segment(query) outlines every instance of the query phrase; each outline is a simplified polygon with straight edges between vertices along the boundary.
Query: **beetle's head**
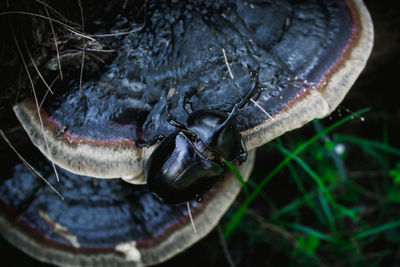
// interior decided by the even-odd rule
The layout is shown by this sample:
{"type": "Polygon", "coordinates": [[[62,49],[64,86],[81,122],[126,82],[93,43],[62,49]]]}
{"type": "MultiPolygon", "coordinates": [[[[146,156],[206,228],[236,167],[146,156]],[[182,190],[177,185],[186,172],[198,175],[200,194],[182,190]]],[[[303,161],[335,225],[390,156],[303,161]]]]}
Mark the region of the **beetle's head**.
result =
{"type": "Polygon", "coordinates": [[[199,137],[206,146],[221,158],[230,161],[234,160],[238,156],[240,152],[241,138],[240,133],[237,127],[235,118],[227,123],[226,122],[229,116],[224,112],[216,110],[208,110],[204,109],[193,112],[189,117],[187,121],[187,129],[199,137]]]}

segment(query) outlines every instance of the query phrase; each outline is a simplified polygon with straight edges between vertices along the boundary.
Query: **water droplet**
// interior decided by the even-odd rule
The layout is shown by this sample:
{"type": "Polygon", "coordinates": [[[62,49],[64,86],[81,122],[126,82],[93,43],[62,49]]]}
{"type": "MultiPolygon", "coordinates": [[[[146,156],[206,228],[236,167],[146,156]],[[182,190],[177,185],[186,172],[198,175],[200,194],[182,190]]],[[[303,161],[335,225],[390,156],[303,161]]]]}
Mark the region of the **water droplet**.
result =
{"type": "Polygon", "coordinates": [[[335,152],[339,155],[341,155],[345,152],[346,148],[345,145],[341,144],[337,144],[337,146],[336,144],[334,148],[335,152]]]}

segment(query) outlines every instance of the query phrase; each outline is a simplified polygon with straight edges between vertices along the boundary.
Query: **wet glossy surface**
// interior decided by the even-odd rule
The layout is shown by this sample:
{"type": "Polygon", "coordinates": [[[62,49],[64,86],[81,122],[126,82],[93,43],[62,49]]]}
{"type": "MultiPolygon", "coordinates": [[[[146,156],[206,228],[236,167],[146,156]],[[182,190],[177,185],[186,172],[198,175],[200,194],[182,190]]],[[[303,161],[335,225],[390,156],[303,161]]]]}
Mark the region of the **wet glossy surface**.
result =
{"type": "MultiPolygon", "coordinates": [[[[135,14],[130,14],[122,29],[137,27],[146,18],[146,25],[142,31],[108,40],[117,49],[117,55],[96,78],[84,81],[82,89],[86,97],[82,98],[77,82],[72,81],[66,90],[47,100],[46,108],[52,119],[74,136],[100,140],[131,139],[139,142],[150,139],[157,134],[169,134],[174,128],[166,122],[169,117],[184,123],[188,115],[183,106],[190,106],[193,110],[208,108],[229,111],[250,83],[247,65],[255,69],[260,67],[260,79],[264,89],[253,98],[271,115],[279,113],[286,105],[308,90],[314,90],[341,55],[352,36],[353,26],[348,9],[343,1],[329,1],[306,0],[302,1],[260,1],[253,3],[242,1],[187,1],[150,3],[145,16],[135,18],[135,14]],[[234,79],[230,78],[223,54],[224,48],[234,79]]],[[[267,115],[254,105],[249,105],[238,118],[240,130],[249,129],[268,119],[267,115]]]]}
{"type": "Polygon", "coordinates": [[[195,144],[191,142],[183,132],[174,132],[160,143],[154,151],[146,164],[146,173],[148,188],[157,195],[165,203],[184,203],[195,199],[199,196],[201,197],[216,183],[221,180],[224,171],[224,167],[219,161],[207,158],[195,148],[195,144]]]}
{"type": "MultiPolygon", "coordinates": [[[[119,179],[105,180],[75,175],[58,168],[61,182],[57,183],[53,170],[46,160],[37,153],[32,153],[30,159],[46,178],[61,192],[66,200],[61,200],[51,189],[51,188],[38,178],[32,176],[26,167],[16,159],[8,164],[7,169],[3,168],[0,177],[0,199],[1,213],[6,212],[9,219],[14,220],[27,231],[32,232],[31,228],[45,236],[53,242],[70,245],[72,237],[76,237],[80,247],[93,248],[103,248],[112,247],[122,242],[134,240],[139,244],[160,235],[180,219],[187,214],[186,204],[180,205],[164,205],[149,193],[146,186],[133,186],[119,179]],[[59,224],[57,229],[66,228],[66,235],[55,229],[55,224],[59,224]]],[[[193,206],[197,205],[194,201],[193,206]]]]}

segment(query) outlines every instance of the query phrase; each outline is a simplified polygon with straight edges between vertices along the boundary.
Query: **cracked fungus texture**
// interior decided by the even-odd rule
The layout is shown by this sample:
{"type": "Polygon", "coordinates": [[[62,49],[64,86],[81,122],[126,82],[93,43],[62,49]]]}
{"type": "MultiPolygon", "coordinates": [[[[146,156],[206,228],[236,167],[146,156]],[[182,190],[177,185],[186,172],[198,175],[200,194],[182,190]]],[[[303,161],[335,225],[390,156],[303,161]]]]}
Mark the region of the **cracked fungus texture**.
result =
{"type": "Polygon", "coordinates": [[[21,219],[29,223],[36,230],[51,239],[60,243],[76,245],[67,236],[59,233],[66,229],[66,234],[79,237],[79,246],[96,248],[112,246],[119,243],[134,240],[138,242],[151,238],[158,235],[173,222],[185,215],[187,211],[186,204],[170,206],[162,204],[149,192],[145,186],[127,186],[126,182],[118,179],[106,180],[75,175],[59,168],[61,182],[57,183],[51,168],[42,162],[39,169],[44,170],[44,176],[61,191],[66,200],[62,200],[45,184],[41,180],[34,178],[23,164],[17,164],[10,171],[12,175],[7,178],[3,177],[0,181],[0,193],[4,204],[15,208],[21,219]]]}
{"type": "MultiPolygon", "coordinates": [[[[316,87],[341,54],[352,33],[352,21],[344,2],[307,0],[303,1],[267,1],[251,4],[240,1],[224,1],[220,4],[213,1],[154,2],[147,10],[146,25],[141,31],[113,40],[113,44],[118,47],[116,57],[97,78],[83,83],[82,89],[87,98],[80,98],[79,82],[71,82],[66,90],[48,101],[45,108],[53,120],[74,136],[98,140],[128,139],[142,142],[158,134],[168,135],[174,128],[166,122],[170,116],[183,123],[187,117],[184,107],[195,109],[208,108],[229,111],[244,91],[250,81],[247,65],[255,69],[260,67],[260,81],[263,88],[254,98],[261,107],[271,115],[277,114],[292,101],[305,92],[316,87]],[[230,78],[223,55],[223,48],[235,79],[230,78]]],[[[251,128],[268,119],[267,115],[255,105],[249,105],[239,117],[239,129],[244,130],[251,128]]],[[[131,14],[129,28],[136,28],[144,19],[131,14]]]]}

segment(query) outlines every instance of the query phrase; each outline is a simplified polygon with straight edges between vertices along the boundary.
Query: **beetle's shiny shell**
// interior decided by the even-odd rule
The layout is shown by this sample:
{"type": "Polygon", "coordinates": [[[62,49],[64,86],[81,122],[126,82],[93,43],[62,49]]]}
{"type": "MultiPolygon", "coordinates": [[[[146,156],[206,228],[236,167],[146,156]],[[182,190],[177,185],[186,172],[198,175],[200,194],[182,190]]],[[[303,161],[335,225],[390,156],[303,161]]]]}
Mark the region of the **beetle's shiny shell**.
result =
{"type": "Polygon", "coordinates": [[[146,166],[146,173],[148,188],[159,197],[164,203],[171,204],[193,200],[198,195],[202,195],[212,187],[219,179],[224,170],[221,165],[206,158],[199,152],[183,132],[176,131],[164,139],[158,146],[152,154],[149,159],[146,166]]]}

